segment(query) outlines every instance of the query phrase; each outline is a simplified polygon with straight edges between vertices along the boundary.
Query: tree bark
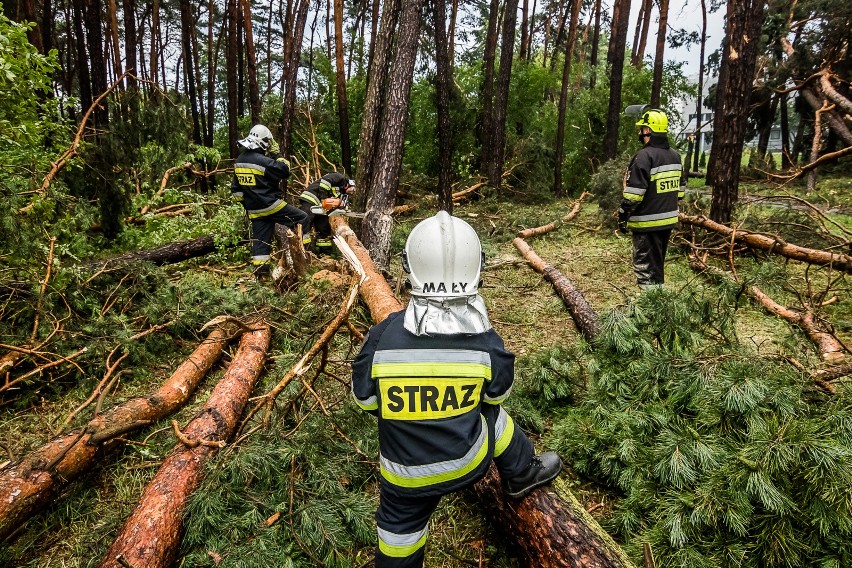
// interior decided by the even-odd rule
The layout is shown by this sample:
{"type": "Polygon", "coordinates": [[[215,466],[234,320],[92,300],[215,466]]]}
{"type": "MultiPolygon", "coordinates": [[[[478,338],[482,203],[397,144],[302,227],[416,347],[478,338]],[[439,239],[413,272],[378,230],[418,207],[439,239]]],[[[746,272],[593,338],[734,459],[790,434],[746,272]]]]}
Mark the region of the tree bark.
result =
{"type": "MultiPolygon", "coordinates": [[[[545,488],[536,489],[523,500],[508,502],[504,500],[499,476],[492,466],[491,474],[474,486],[474,493],[478,496],[492,523],[508,535],[526,556],[526,566],[541,568],[564,568],[582,566],[598,568],[629,568],[633,566],[623,552],[573,497],[568,489],[560,487],[558,493],[545,488]]],[[[332,218],[332,224],[336,233],[345,239],[356,254],[369,275],[360,289],[361,296],[370,309],[373,322],[378,324],[391,313],[403,309],[382,276],[376,272],[367,252],[341,218],[332,218]]]]}
{"type": "Polygon", "coordinates": [[[122,4],[123,12],[125,54],[126,69],[132,74],[127,78],[129,89],[135,89],[137,85],[136,76],[140,75],[140,70],[137,65],[138,40],[137,36],[136,19],[136,0],[123,0],[122,4]]]}
{"type": "Polygon", "coordinates": [[[86,51],[84,29],[84,15],[86,8],[84,0],[72,0],[73,6],[73,20],[74,34],[69,34],[69,41],[73,36],[77,66],[77,79],[79,91],[81,109],[87,109],[91,108],[93,100],[89,64],[89,60],[86,51]]]}
{"type": "Polygon", "coordinates": [[[253,27],[251,7],[249,0],[240,0],[243,9],[242,13],[243,25],[245,37],[245,51],[247,67],[249,99],[249,111],[252,123],[256,124],[260,122],[260,106],[261,106],[258,82],[256,53],[253,35],[253,27]]]}
{"type": "Polygon", "coordinates": [[[825,266],[830,266],[832,269],[852,274],[852,256],[845,254],[803,247],[785,242],[775,237],[759,233],[754,233],[740,229],[735,229],[701,216],[694,217],[680,213],[679,222],[707,229],[723,235],[728,241],[738,242],[751,248],[765,251],[810,264],[825,266]]]}
{"type": "Polygon", "coordinates": [[[596,82],[596,78],[598,61],[598,57],[600,33],[601,4],[601,0],[595,0],[594,9],[594,28],[592,36],[592,46],[589,63],[590,65],[590,73],[589,88],[594,89],[596,82]]]}
{"type": "Polygon", "coordinates": [[[263,323],[243,335],[236,355],[224,376],[213,390],[204,408],[183,430],[182,436],[193,442],[205,442],[194,446],[179,442],[163,463],[155,477],[147,486],[139,502],[100,564],[100,568],[120,568],[127,565],[150,568],[168,568],[175,562],[182,534],[183,516],[188,500],[204,478],[206,461],[218,451],[232,435],[265,361],[271,333],[269,324],[263,323]]]}
{"type": "Polygon", "coordinates": [[[55,438],[0,474],[0,541],[51,501],[64,486],[93,465],[103,442],[108,441],[108,437],[97,442],[92,440],[93,435],[101,438],[107,431],[126,433],[168,416],[184,405],[207,372],[218,359],[229,337],[224,329],[216,328],[156,392],[149,396],[134,398],[91,420],[86,426],[55,438]]]}
{"type": "Polygon", "coordinates": [[[669,0],[660,0],[659,15],[659,22],[653,71],[652,90],[650,100],[650,105],[655,108],[659,108],[660,104],[662,81],[666,34],[667,30],[667,22],[669,7],[669,0]]]}
{"type": "Polygon", "coordinates": [[[496,57],[497,37],[497,28],[499,12],[499,0],[491,0],[483,57],[483,79],[481,91],[482,108],[479,122],[480,130],[480,174],[487,177],[490,168],[490,161],[492,157],[493,135],[494,71],[494,64],[496,57]]]}
{"type": "Polygon", "coordinates": [[[738,199],[738,187],[743,146],[748,114],[748,104],[752,88],[761,27],[766,0],[729,0],[727,5],[726,32],[722,48],[723,55],[719,75],[715,114],[713,147],[707,169],[707,184],[713,186],[710,216],[716,222],[726,224],[731,221],[734,206],[738,199]]]}
{"type": "Polygon", "coordinates": [[[402,162],[409,101],[420,30],[423,0],[403,0],[393,65],[388,77],[386,109],[383,113],[378,145],[375,156],[375,174],[373,186],[367,200],[366,213],[362,227],[362,243],[366,246],[375,262],[384,269],[389,265],[390,238],[392,227],[392,215],[402,162]]]}
{"type": "Polygon", "coordinates": [[[184,66],[192,120],[192,141],[199,145],[202,143],[201,126],[199,111],[199,101],[196,90],[196,70],[194,64],[192,44],[192,35],[195,22],[191,0],[180,0],[181,35],[184,66]]]}
{"type": "Polygon", "coordinates": [[[226,66],[226,80],[228,143],[230,156],[233,160],[239,154],[237,143],[239,136],[238,125],[237,60],[237,37],[238,33],[237,4],[238,0],[226,0],[227,40],[225,52],[226,66]]]}
{"type": "Polygon", "coordinates": [[[85,264],[89,268],[100,267],[104,268],[141,262],[149,262],[158,265],[174,263],[215,252],[216,248],[213,235],[207,235],[184,241],[171,243],[153,249],[131,252],[107,259],[85,264]]]}
{"type": "Polygon", "coordinates": [[[615,0],[613,12],[611,34],[607,56],[607,60],[610,71],[610,91],[606,123],[603,154],[605,159],[610,160],[615,158],[618,152],[618,134],[621,114],[623,109],[621,108],[624,59],[626,44],[626,38],[629,24],[630,0],[615,0]]]}
{"type": "Polygon", "coordinates": [[[652,0],[642,0],[639,13],[637,16],[637,21],[634,39],[633,50],[631,64],[638,69],[642,68],[644,61],[644,56],[650,24],[650,18],[653,6],[652,0]]]}
{"type": "Polygon", "coordinates": [[[581,0],[572,0],[571,17],[569,25],[568,40],[566,46],[564,63],[558,108],[558,116],[556,137],[554,178],[553,193],[558,196],[563,195],[562,182],[562,164],[564,157],[564,140],[568,93],[570,81],[571,67],[573,56],[574,46],[576,41],[578,21],[581,4],[581,0]]]}
{"type": "Polygon", "coordinates": [[[523,0],[521,10],[522,16],[520,28],[521,32],[519,54],[519,58],[522,60],[528,60],[527,45],[529,34],[529,0],[523,0]]]}
{"type": "Polygon", "coordinates": [[[349,120],[344,58],[343,37],[343,0],[334,0],[335,51],[336,71],[336,89],[342,165],[350,176],[352,172],[351,149],[349,130],[349,120]]]}
{"type": "Polygon", "coordinates": [[[508,110],[509,88],[511,76],[512,64],[514,57],[514,44],[516,28],[518,0],[506,0],[503,22],[500,55],[500,63],[494,107],[494,115],[491,154],[488,177],[489,185],[495,189],[499,189],[502,182],[502,176],[505,159],[506,131],[506,126],[508,110]]]}
{"type": "MultiPolygon", "coordinates": [[[[102,7],[101,0],[83,0],[85,7],[84,17],[86,28],[86,39],[91,76],[92,93],[104,93],[108,88],[106,63],[104,52],[104,42],[102,26],[102,7]]],[[[92,115],[93,123],[100,128],[105,128],[109,121],[108,105],[103,105],[94,111],[92,115]]]]}
{"type": "Polygon", "coordinates": [[[698,92],[696,102],[696,118],[695,141],[693,164],[693,171],[698,171],[700,155],[703,143],[701,130],[703,113],[702,109],[704,82],[704,69],[705,53],[707,33],[707,15],[706,0],[701,0],[702,16],[702,29],[700,42],[699,73],[698,92]]]}
{"type": "Polygon", "coordinates": [[[451,177],[452,169],[453,140],[450,116],[450,92],[452,84],[450,57],[446,27],[446,0],[432,0],[434,29],[435,33],[436,67],[436,96],[437,126],[439,157],[437,193],[439,209],[444,210],[451,214],[453,209],[451,177]]]}

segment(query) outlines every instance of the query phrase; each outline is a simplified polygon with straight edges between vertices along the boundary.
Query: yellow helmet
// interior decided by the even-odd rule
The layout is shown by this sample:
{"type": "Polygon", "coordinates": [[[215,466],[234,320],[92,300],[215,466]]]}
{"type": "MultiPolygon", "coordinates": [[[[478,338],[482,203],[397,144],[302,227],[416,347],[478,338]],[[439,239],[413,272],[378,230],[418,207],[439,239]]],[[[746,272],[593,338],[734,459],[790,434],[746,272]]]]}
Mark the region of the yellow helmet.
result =
{"type": "Polygon", "coordinates": [[[668,123],[668,119],[666,115],[663,111],[656,109],[649,109],[643,113],[640,119],[636,124],[636,126],[646,126],[653,132],[663,134],[667,133],[668,123]]]}

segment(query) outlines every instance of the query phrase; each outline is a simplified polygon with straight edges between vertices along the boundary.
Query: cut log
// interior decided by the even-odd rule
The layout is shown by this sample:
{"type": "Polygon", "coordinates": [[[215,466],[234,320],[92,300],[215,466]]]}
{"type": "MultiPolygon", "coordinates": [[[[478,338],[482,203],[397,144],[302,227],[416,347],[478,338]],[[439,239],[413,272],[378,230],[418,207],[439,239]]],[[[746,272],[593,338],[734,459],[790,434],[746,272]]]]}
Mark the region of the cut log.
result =
{"type": "MultiPolygon", "coordinates": [[[[563,568],[580,566],[629,568],[633,566],[625,555],[599,525],[572,497],[568,499],[546,489],[536,489],[523,500],[495,507],[495,495],[503,494],[498,475],[489,475],[477,484],[474,490],[489,513],[492,523],[515,541],[519,549],[525,553],[527,565],[531,567],[563,568]],[[605,546],[600,543],[613,543],[605,546]]],[[[377,273],[365,249],[345,223],[339,222],[334,225],[337,235],[345,236],[348,244],[356,253],[367,273],[367,279],[361,289],[361,296],[370,309],[374,323],[378,323],[390,314],[403,308],[381,275],[377,273]],[[367,285],[372,282],[372,289],[366,294],[367,285]]],[[[566,489],[565,495],[571,495],[566,489]]]]}
{"type": "Polygon", "coordinates": [[[102,568],[120,568],[128,564],[140,568],[164,568],[172,566],[176,558],[182,534],[183,516],[189,498],[204,478],[207,459],[214,455],[221,445],[232,436],[247,400],[263,367],[271,335],[270,327],[264,323],[253,326],[256,330],[243,334],[239,348],[225,375],[215,387],[205,406],[183,431],[185,439],[200,442],[192,447],[181,443],[177,444],[146,488],[138,504],[100,564],[102,568]]]}
{"type": "Polygon", "coordinates": [[[131,252],[104,260],[87,263],[86,266],[92,268],[98,267],[102,269],[140,262],[150,262],[156,265],[170,264],[213,253],[216,249],[214,235],[207,235],[184,241],[171,243],[153,249],[131,252]]]}
{"type": "MultiPolygon", "coordinates": [[[[843,345],[827,330],[823,326],[809,309],[803,312],[793,310],[777,303],[764,292],[756,286],[743,285],[744,292],[769,312],[800,328],[818,348],[824,360],[830,363],[836,363],[845,358],[846,354],[843,345]]],[[[708,266],[705,260],[693,252],[690,256],[690,267],[697,272],[711,273],[719,277],[729,279],[741,284],[738,278],[733,274],[708,266]]]]}
{"type": "Polygon", "coordinates": [[[550,284],[566,306],[579,331],[588,339],[593,339],[597,335],[600,328],[600,317],[588,302],[583,294],[569,278],[551,265],[542,260],[529,245],[521,237],[516,237],[512,242],[527,262],[536,272],[541,273],[550,284]]]}
{"type": "Polygon", "coordinates": [[[821,266],[829,266],[834,269],[852,274],[852,256],[845,254],[803,247],[785,242],[779,238],[759,233],[755,233],[740,229],[735,229],[711,220],[703,216],[689,216],[682,213],[679,216],[679,222],[707,229],[725,236],[728,241],[738,242],[752,248],[778,254],[787,258],[821,266]]]}
{"type": "Polygon", "coordinates": [[[297,285],[307,272],[308,258],[302,241],[301,226],[295,232],[283,225],[275,224],[274,233],[277,245],[277,267],[273,274],[273,279],[278,290],[283,291],[291,289],[297,285]]]}
{"type": "Polygon", "coordinates": [[[575,498],[564,482],[557,480],[549,488],[536,491],[521,501],[507,501],[504,497],[496,467],[492,464],[487,476],[472,488],[490,518],[510,522],[500,525],[500,530],[509,535],[518,547],[530,568],[557,568],[572,567],[595,568],[626,568],[634,566],[622,549],[602,530],[594,519],[575,498]]]}
{"type": "Polygon", "coordinates": [[[171,414],[185,403],[207,372],[218,359],[225,344],[229,338],[225,330],[216,328],[152,396],[134,398],[95,418],[85,427],[57,437],[0,473],[0,540],[6,537],[22,523],[42,508],[70,481],[92,466],[103,442],[110,438],[104,436],[105,431],[115,433],[113,437],[141,427],[171,414]]]}

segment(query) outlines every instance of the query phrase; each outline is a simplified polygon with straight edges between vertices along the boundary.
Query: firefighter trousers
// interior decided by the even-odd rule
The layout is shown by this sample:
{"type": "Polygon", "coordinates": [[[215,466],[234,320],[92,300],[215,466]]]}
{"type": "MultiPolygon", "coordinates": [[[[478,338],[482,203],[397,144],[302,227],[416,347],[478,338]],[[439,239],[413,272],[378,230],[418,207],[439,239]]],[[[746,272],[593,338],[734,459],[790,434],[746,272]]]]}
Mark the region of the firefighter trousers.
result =
{"type": "MultiPolygon", "coordinates": [[[[380,501],[376,516],[379,546],[376,550],[375,563],[376,568],[422,568],[425,555],[425,544],[428,532],[428,522],[440,502],[441,496],[412,496],[399,494],[388,484],[383,482],[380,489],[380,501]]],[[[534,454],[533,445],[524,432],[513,423],[501,406],[484,404],[482,411],[488,425],[490,453],[503,479],[517,476],[526,470],[534,454]]]]}
{"type": "Polygon", "coordinates": [[[641,232],[633,232],[633,264],[638,286],[643,287],[658,286],[664,284],[664,261],[672,228],[657,231],[641,232]]]}
{"type": "Polygon", "coordinates": [[[301,225],[303,233],[309,228],[307,215],[299,209],[287,204],[284,208],[271,215],[251,219],[252,241],[252,264],[263,264],[269,260],[271,251],[274,228],[275,224],[284,225],[295,231],[296,225],[301,225]]]}
{"type": "MultiPolygon", "coordinates": [[[[306,200],[300,198],[300,209],[309,216],[308,229],[313,228],[316,233],[316,251],[319,253],[327,253],[333,248],[332,235],[332,231],[329,219],[327,215],[320,215],[314,214],[311,210],[312,204],[306,200]]],[[[308,232],[304,230],[305,244],[310,243],[310,238],[308,232]]]]}

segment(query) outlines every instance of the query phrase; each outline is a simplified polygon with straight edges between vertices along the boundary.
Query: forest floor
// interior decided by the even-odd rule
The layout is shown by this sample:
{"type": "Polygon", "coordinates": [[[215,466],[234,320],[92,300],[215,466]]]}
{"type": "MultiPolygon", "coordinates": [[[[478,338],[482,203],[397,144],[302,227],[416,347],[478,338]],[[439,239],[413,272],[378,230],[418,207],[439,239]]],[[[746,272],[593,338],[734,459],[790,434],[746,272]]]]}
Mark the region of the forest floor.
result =
{"type": "MultiPolygon", "coordinates": [[[[315,389],[335,422],[323,414],[316,399],[293,384],[279,398],[270,424],[212,459],[204,484],[190,505],[178,566],[368,566],[371,560],[377,490],[375,425],[372,417],[358,413],[348,391],[349,367],[360,341],[344,331],[338,333],[324,367],[317,367],[315,389]],[[364,461],[336,430],[340,429],[372,459],[364,461]]],[[[268,363],[254,396],[270,389],[303,354],[338,310],[347,288],[313,279],[297,290],[283,295],[251,278],[244,251],[225,253],[155,269],[161,285],[172,287],[172,303],[151,325],[174,319],[190,327],[145,340],[145,353],[135,354],[123,365],[124,375],[107,398],[106,406],[153,391],[186,357],[205,334],[199,324],[224,314],[243,317],[262,313],[274,328],[268,363]]],[[[547,449],[551,415],[540,412],[524,393],[535,390],[542,364],[553,353],[580,340],[568,311],[540,275],[528,268],[511,243],[518,230],[543,225],[569,212],[573,199],[550,199],[542,206],[540,196],[509,192],[458,206],[453,213],[474,225],[482,239],[487,259],[482,292],[494,327],[517,357],[517,386],[506,407],[542,449],[547,449]]],[[[224,372],[228,357],[207,376],[191,402],[178,413],[129,438],[128,442],[106,454],[94,470],[71,484],[46,510],[23,525],[11,541],[0,545],[0,566],[79,567],[96,566],[174,442],[170,421],[185,425],[194,416],[224,372]]],[[[599,313],[624,307],[638,295],[631,264],[631,238],[615,231],[611,214],[593,199],[584,203],[576,218],[551,233],[528,241],[537,254],[571,279],[599,313]]],[[[445,498],[431,522],[426,567],[457,568],[468,566],[516,567],[508,547],[466,492],[445,498]]],[[[102,367],[89,369],[81,379],[34,390],[37,395],[0,407],[0,439],[10,460],[17,459],[63,429],[66,416],[88,397],[104,372],[102,367]]],[[[738,255],[735,264],[742,275],[769,261],[783,277],[769,292],[779,303],[793,306],[829,285],[838,299],[820,310],[845,345],[852,346],[852,294],[847,279],[829,284],[833,277],[766,255],[738,255]]],[[[763,353],[782,352],[789,341],[808,343],[804,335],[749,301],[737,310],[738,337],[763,353]]],[[[706,279],[689,268],[688,228],[674,233],[666,267],[667,289],[713,289],[706,279]]],[[[585,507],[604,522],[619,498],[619,493],[573,474],[571,455],[564,455],[564,475],[585,507]]],[[[852,230],[852,179],[826,179],[809,201],[834,211],[830,219],[852,230]]],[[[393,238],[392,284],[403,277],[398,256],[410,227],[433,213],[424,198],[414,214],[398,219],[393,238]]],[[[772,232],[778,228],[775,210],[752,200],[739,214],[753,221],[750,228],[772,232]]],[[[744,185],[742,195],[775,196],[791,192],[761,185],[744,185]]],[[[350,320],[362,332],[369,328],[369,314],[359,306],[350,320]]],[[[686,211],[708,210],[707,197],[691,198],[686,211]]],[[[72,424],[85,424],[93,412],[89,407],[72,424]]],[[[100,299],[105,313],[110,300],[106,293],[100,299]]],[[[405,287],[399,286],[400,299],[406,302],[405,287]]]]}

